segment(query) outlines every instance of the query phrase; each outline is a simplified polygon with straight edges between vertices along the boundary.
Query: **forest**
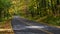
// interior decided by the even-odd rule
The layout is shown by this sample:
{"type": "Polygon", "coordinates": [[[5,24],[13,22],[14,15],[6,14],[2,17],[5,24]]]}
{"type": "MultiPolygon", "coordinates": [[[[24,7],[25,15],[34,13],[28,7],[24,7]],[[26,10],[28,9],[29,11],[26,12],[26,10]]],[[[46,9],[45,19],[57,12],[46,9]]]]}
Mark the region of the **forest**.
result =
{"type": "Polygon", "coordinates": [[[49,24],[56,25],[60,26],[60,0],[0,0],[0,22],[6,21],[7,20],[13,17],[14,15],[15,14],[21,16],[30,20],[31,20],[44,23],[49,24]]]}

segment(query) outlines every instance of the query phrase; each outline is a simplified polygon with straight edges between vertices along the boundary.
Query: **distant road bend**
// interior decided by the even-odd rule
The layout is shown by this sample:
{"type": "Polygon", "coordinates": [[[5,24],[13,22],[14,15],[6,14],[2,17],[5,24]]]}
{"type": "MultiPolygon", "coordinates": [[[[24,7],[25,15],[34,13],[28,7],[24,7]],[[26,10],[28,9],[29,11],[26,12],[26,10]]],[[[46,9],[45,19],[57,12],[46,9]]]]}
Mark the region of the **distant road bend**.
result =
{"type": "Polygon", "coordinates": [[[60,29],[52,26],[48,26],[43,24],[40,24],[34,21],[29,20],[22,18],[21,18],[18,16],[14,16],[14,17],[11,21],[12,27],[14,31],[15,34],[60,34],[60,29]]]}

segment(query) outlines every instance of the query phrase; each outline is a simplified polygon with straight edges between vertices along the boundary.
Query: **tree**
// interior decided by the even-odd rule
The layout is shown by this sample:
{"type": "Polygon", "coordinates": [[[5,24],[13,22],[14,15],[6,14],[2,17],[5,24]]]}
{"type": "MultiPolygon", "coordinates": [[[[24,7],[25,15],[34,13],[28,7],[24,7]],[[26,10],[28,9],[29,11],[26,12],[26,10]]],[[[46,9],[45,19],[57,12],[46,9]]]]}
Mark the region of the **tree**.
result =
{"type": "Polygon", "coordinates": [[[0,21],[2,21],[2,16],[3,16],[6,17],[4,16],[5,14],[8,15],[6,14],[9,7],[11,6],[10,1],[11,0],[0,0],[0,21]],[[4,15],[2,15],[2,14],[3,14],[4,15]]]}

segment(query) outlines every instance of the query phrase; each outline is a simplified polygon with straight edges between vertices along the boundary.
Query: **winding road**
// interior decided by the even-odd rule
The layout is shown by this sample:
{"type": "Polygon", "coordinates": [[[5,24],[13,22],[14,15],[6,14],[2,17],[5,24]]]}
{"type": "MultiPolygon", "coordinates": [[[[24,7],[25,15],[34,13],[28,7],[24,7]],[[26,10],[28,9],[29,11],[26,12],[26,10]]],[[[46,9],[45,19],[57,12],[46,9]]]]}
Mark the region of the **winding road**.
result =
{"type": "Polygon", "coordinates": [[[14,17],[11,21],[12,27],[14,31],[15,34],[60,34],[60,29],[53,26],[50,26],[43,24],[38,23],[34,21],[29,20],[22,18],[21,18],[18,16],[14,16],[14,17]]]}

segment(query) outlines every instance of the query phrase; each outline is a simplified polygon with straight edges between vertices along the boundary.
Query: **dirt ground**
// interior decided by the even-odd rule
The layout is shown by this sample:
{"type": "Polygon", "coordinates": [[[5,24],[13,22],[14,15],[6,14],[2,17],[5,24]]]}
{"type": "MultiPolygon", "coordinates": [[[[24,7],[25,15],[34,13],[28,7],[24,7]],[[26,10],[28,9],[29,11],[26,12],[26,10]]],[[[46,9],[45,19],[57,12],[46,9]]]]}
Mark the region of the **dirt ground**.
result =
{"type": "Polygon", "coordinates": [[[11,24],[11,21],[9,20],[5,21],[1,23],[0,24],[0,34],[14,34],[11,24]]]}

